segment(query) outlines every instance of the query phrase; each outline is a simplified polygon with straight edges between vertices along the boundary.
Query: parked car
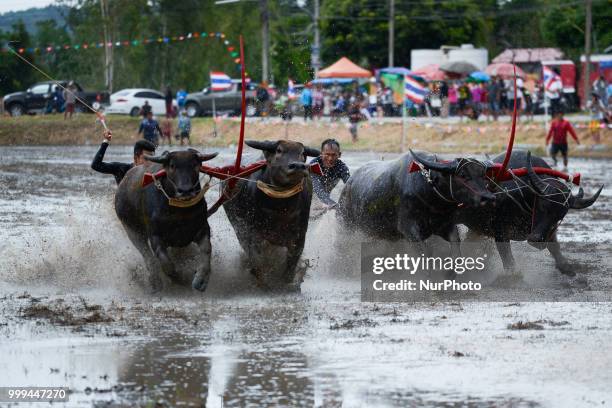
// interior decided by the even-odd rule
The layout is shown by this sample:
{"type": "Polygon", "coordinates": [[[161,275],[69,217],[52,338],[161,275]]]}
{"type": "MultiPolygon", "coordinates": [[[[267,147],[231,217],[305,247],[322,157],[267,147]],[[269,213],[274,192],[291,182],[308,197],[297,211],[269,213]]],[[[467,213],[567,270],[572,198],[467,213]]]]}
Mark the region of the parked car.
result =
{"type": "MultiPolygon", "coordinates": [[[[53,95],[58,86],[54,81],[37,82],[25,91],[8,94],[3,97],[3,104],[4,110],[12,116],[19,116],[25,114],[43,113],[53,98],[53,95]]],[[[79,84],[75,82],[74,84],[77,90],[76,94],[78,98],[85,102],[90,106],[97,110],[107,105],[109,101],[109,94],[106,92],[99,91],[86,92],[79,84]]],[[[75,107],[75,112],[92,112],[77,99],[75,107]]],[[[67,87],[69,81],[64,80],[58,81],[63,87],[67,87]]]]}
{"type": "MultiPolygon", "coordinates": [[[[151,106],[154,115],[163,115],[166,113],[165,102],[165,97],[163,93],[152,89],[137,88],[131,89],[124,89],[115,93],[110,96],[110,104],[105,111],[108,114],[128,114],[131,116],[138,116],[142,106],[143,106],[146,100],[151,106]]],[[[173,98],[173,107],[177,106],[176,100],[173,98]]]]}
{"type": "MultiPolygon", "coordinates": [[[[213,111],[213,99],[214,101],[214,107],[217,113],[226,112],[234,114],[240,114],[241,110],[241,97],[242,86],[240,80],[232,80],[232,87],[226,91],[211,91],[208,87],[199,92],[188,94],[186,99],[185,108],[189,117],[212,115],[213,111]]],[[[256,86],[248,82],[246,90],[246,97],[247,107],[246,112],[247,116],[254,116],[256,113],[255,99],[256,95],[256,86]]]]}

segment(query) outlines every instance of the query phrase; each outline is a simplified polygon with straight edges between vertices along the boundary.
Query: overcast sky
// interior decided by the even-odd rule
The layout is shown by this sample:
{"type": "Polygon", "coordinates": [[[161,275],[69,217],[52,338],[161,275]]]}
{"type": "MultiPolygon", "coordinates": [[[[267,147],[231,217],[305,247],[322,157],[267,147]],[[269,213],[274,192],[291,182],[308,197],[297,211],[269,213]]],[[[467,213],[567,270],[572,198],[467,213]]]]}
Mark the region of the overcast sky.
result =
{"type": "Polygon", "coordinates": [[[25,10],[29,8],[36,7],[43,7],[52,4],[56,2],[53,0],[0,0],[0,13],[4,13],[10,11],[16,11],[25,10]]]}

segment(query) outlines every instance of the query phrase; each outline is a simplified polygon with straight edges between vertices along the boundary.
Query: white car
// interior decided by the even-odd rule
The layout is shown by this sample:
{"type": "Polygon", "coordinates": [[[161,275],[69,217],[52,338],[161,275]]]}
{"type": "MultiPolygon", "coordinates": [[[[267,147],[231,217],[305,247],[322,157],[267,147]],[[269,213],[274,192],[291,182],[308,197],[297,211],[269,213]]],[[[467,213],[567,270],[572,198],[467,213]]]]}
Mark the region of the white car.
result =
{"type": "MultiPolygon", "coordinates": [[[[105,109],[105,113],[110,114],[128,114],[131,116],[138,116],[142,106],[148,101],[154,115],[165,115],[166,111],[165,104],[165,97],[163,93],[152,89],[136,88],[131,89],[125,89],[112,94],[110,97],[110,105],[105,109]]],[[[176,99],[173,99],[173,106],[177,107],[176,99]]]]}

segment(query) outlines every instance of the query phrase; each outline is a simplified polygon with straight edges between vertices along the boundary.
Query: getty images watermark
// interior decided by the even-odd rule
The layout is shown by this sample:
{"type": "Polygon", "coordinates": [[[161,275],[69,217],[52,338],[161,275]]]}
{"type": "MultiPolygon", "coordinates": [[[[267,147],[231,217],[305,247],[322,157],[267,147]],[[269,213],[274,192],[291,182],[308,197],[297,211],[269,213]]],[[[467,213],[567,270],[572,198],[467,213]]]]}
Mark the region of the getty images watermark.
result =
{"type": "Polygon", "coordinates": [[[612,301],[612,278],[609,274],[612,250],[604,246],[598,246],[597,251],[583,243],[568,243],[561,245],[562,252],[575,261],[578,271],[574,277],[562,274],[557,268],[548,250],[540,250],[526,243],[498,244],[491,242],[462,242],[459,248],[451,249],[448,242],[434,239],[425,244],[404,242],[392,243],[382,241],[361,243],[361,300],[371,302],[458,301],[612,301]],[[500,250],[513,253],[517,264],[513,270],[505,269],[499,255],[500,250]],[[584,254],[592,254],[585,260],[584,254]]]}
{"type": "MultiPolygon", "coordinates": [[[[404,254],[397,254],[393,257],[374,257],[372,263],[372,274],[380,275],[387,271],[398,271],[413,276],[420,272],[436,272],[441,271],[451,274],[461,275],[466,272],[484,271],[487,253],[480,257],[425,256],[423,253],[417,257],[404,254]]],[[[482,283],[470,280],[466,282],[461,282],[456,279],[445,279],[441,281],[436,281],[429,278],[415,277],[418,279],[403,279],[393,282],[388,282],[383,279],[375,279],[372,286],[375,291],[387,290],[394,291],[400,290],[415,291],[419,290],[432,291],[440,290],[465,291],[477,291],[482,289],[482,283]]]]}

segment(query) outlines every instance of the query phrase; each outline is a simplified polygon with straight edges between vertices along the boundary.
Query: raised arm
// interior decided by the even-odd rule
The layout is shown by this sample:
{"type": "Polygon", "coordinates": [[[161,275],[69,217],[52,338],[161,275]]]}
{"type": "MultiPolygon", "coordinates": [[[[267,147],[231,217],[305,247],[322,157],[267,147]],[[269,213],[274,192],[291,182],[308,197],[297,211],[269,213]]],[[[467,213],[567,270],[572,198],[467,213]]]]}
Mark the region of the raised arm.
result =
{"type": "Polygon", "coordinates": [[[317,175],[312,175],[313,190],[322,202],[327,205],[334,206],[338,203],[331,199],[330,194],[326,190],[321,180],[321,176],[317,175]]]}

